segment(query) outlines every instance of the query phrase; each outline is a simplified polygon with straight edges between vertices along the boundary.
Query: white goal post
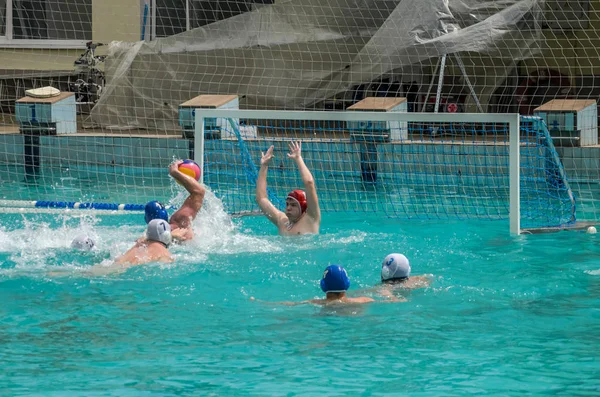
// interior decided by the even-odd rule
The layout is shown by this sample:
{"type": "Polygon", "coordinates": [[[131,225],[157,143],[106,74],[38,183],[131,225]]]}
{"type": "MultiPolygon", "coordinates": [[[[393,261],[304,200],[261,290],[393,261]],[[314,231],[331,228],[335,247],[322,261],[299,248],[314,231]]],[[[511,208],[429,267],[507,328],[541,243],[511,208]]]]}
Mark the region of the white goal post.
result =
{"type": "MultiPolygon", "coordinates": [[[[408,206],[405,212],[392,209],[388,203],[373,206],[387,215],[405,217],[443,217],[443,209],[434,207],[448,204],[443,198],[434,198],[438,194],[443,195],[448,185],[452,184],[454,179],[443,166],[453,169],[452,159],[446,153],[457,152],[457,162],[465,166],[458,172],[465,177],[472,176],[470,189],[472,196],[464,199],[478,201],[476,194],[480,193],[487,196],[496,194],[497,186],[486,186],[486,181],[499,166],[503,169],[508,197],[504,197],[507,211],[466,211],[458,216],[509,219],[511,233],[518,234],[521,229],[520,202],[520,132],[518,114],[456,114],[357,112],[346,112],[195,109],[195,160],[202,166],[204,179],[217,191],[228,190],[227,185],[246,180],[247,190],[244,194],[248,206],[252,206],[253,185],[251,168],[259,165],[260,153],[276,142],[299,139],[304,141],[303,153],[306,161],[315,176],[320,192],[325,191],[329,197],[335,197],[334,191],[345,195],[349,201],[360,201],[365,183],[355,171],[354,179],[348,177],[353,172],[346,167],[358,157],[357,153],[370,144],[378,146],[379,156],[378,162],[388,168],[378,191],[383,195],[392,194],[399,183],[406,186],[408,180],[430,191],[414,193],[432,199],[432,205],[412,207],[420,209],[413,214],[408,206]],[[232,155],[226,163],[216,164],[211,160],[205,165],[203,160],[213,158],[208,152],[226,143],[232,155]],[[374,139],[378,134],[395,128],[408,130],[405,138],[395,141],[374,139]],[[504,159],[489,162],[491,169],[483,169],[477,163],[487,152],[504,159]],[[455,126],[438,137],[426,135],[429,130],[446,126],[455,126]],[[417,174],[426,169],[432,175],[425,175],[418,181],[406,174],[413,168],[417,174]],[[208,131],[218,130],[220,134],[217,139],[205,139],[208,131]],[[342,171],[335,176],[327,173],[336,169],[335,162],[342,164],[342,171]],[[406,160],[404,167],[392,158],[395,153],[406,160]],[[464,159],[471,154],[476,161],[471,167],[464,159]],[[356,139],[357,129],[369,139],[356,139]],[[502,149],[477,151],[477,146],[486,149],[498,147],[502,149]],[[341,130],[350,130],[349,135],[337,134],[341,130]],[[246,136],[243,132],[250,129],[254,135],[246,136]],[[249,170],[249,176],[244,177],[243,167],[249,170]],[[329,175],[321,181],[316,175],[329,175]],[[396,186],[385,186],[386,181],[396,186]],[[233,175],[236,181],[229,180],[233,175]]],[[[285,192],[284,182],[292,178],[293,170],[268,183],[274,191],[285,192]]],[[[322,207],[333,211],[356,210],[361,206],[340,208],[325,202],[322,207]]],[[[239,205],[242,200],[237,201],[229,195],[224,195],[233,199],[225,205],[239,205]]],[[[231,212],[250,210],[241,206],[231,212]]],[[[465,208],[471,208],[474,204],[465,202],[465,208]]],[[[377,194],[370,199],[377,201],[377,194]]]]}

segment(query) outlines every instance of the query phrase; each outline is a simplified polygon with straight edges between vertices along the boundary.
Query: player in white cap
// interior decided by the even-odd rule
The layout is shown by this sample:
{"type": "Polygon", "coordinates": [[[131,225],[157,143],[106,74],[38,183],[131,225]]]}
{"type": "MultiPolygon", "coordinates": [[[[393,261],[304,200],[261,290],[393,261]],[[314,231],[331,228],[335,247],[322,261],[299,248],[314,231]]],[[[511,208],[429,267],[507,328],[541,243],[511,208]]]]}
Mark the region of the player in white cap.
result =
{"type": "Polygon", "coordinates": [[[146,238],[137,242],[133,247],[124,254],[115,260],[115,264],[119,264],[128,267],[153,262],[172,262],[173,258],[167,247],[172,243],[171,229],[170,224],[161,219],[153,219],[148,224],[146,234],[146,238]]]}
{"type": "MultiPolygon", "coordinates": [[[[306,304],[312,304],[326,306],[330,305],[351,304],[362,304],[376,302],[373,298],[365,296],[351,297],[347,296],[346,293],[350,286],[350,280],[346,271],[341,265],[329,265],[324,272],[320,284],[321,290],[326,294],[325,298],[319,299],[313,299],[295,302],[288,301],[282,302],[274,302],[272,303],[291,306],[306,304]]],[[[389,293],[383,302],[398,302],[406,300],[400,299],[389,293]]],[[[250,300],[256,301],[255,297],[250,297],[250,300]]]]}
{"type": "Polygon", "coordinates": [[[382,284],[379,289],[381,290],[381,295],[385,296],[389,296],[393,290],[400,289],[414,289],[427,287],[430,283],[429,277],[425,276],[410,276],[411,268],[408,258],[402,254],[397,253],[393,253],[386,256],[382,263],[381,272],[381,280],[382,284]]]}
{"type": "Polygon", "coordinates": [[[109,264],[98,264],[91,267],[86,273],[87,275],[98,276],[121,272],[130,267],[141,265],[153,262],[173,262],[174,259],[168,249],[172,241],[171,230],[169,223],[162,219],[153,219],[148,223],[145,238],[140,238],[132,248],[109,264]]]}
{"type": "Polygon", "coordinates": [[[95,248],[95,243],[93,239],[86,235],[77,235],[79,236],[75,237],[71,243],[71,248],[82,251],[91,251],[95,248]]]}

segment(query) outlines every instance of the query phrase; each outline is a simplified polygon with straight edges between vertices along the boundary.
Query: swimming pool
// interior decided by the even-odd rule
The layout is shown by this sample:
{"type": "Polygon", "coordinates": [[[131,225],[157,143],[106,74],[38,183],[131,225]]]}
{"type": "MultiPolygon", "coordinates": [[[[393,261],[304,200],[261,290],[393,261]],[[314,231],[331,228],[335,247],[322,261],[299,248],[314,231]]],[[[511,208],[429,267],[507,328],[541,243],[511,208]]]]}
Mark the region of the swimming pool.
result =
{"type": "Polygon", "coordinates": [[[382,219],[370,215],[325,214],[320,235],[293,239],[279,237],[264,217],[229,219],[212,196],[196,222],[200,235],[187,246],[174,248],[176,264],[142,266],[114,276],[92,278],[80,275],[82,269],[111,258],[126,250],[144,229],[141,215],[79,217],[75,214],[0,214],[0,340],[1,390],[8,395],[172,396],[177,395],[441,395],[454,396],[473,394],[529,395],[534,394],[599,395],[597,354],[600,343],[600,253],[597,236],[574,232],[510,237],[506,221],[435,222],[382,219]],[[308,306],[289,307],[250,301],[250,295],[267,302],[304,300],[322,295],[318,283],[327,264],[340,263],[349,271],[352,295],[378,284],[381,259],[392,251],[404,252],[410,259],[414,274],[433,274],[432,287],[412,292],[403,303],[379,303],[337,310],[308,306]],[[67,248],[72,238],[83,229],[94,236],[100,249],[91,255],[79,254],[67,248]],[[48,276],[49,271],[64,270],[68,277],[48,276]]]}

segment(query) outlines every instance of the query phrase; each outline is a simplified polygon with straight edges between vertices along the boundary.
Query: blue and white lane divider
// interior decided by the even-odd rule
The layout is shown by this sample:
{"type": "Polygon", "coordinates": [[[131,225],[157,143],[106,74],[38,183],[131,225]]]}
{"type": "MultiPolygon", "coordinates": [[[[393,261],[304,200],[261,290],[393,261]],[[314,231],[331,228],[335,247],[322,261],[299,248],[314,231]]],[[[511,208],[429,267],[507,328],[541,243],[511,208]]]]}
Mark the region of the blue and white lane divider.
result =
{"type": "MultiPolygon", "coordinates": [[[[144,212],[145,204],[127,204],[105,203],[75,202],[49,201],[6,200],[0,200],[0,213],[7,213],[11,214],[18,213],[46,213],[50,214],[62,211],[67,212],[80,210],[79,214],[117,215],[129,213],[139,213],[144,212]]],[[[248,210],[229,214],[235,218],[262,215],[261,210],[248,210]]],[[[176,210],[177,206],[165,205],[166,210],[176,210]]]]}
{"type": "MultiPolygon", "coordinates": [[[[119,211],[142,212],[144,211],[145,204],[127,204],[109,203],[87,202],[59,201],[38,201],[16,200],[0,200],[0,207],[5,208],[14,208],[12,209],[24,208],[55,209],[93,210],[119,211]]],[[[167,210],[177,208],[174,206],[165,206],[167,210]]]]}

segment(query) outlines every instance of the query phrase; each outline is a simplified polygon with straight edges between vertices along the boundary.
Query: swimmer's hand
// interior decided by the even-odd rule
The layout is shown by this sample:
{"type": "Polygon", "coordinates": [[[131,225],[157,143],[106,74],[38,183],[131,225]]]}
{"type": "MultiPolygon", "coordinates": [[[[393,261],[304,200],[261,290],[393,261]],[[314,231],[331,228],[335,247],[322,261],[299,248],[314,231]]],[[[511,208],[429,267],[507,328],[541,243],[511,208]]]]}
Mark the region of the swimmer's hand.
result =
{"type": "Polygon", "coordinates": [[[287,156],[293,160],[301,158],[301,147],[302,141],[292,142],[288,144],[290,151],[287,156]]]}
{"type": "Polygon", "coordinates": [[[261,152],[261,159],[260,163],[261,167],[264,166],[268,166],[274,157],[273,151],[275,146],[271,145],[265,154],[261,152]]]}
{"type": "Polygon", "coordinates": [[[179,242],[183,242],[189,240],[193,237],[193,231],[192,233],[192,237],[189,236],[191,231],[186,228],[178,228],[171,231],[171,235],[173,240],[179,242]]]}
{"type": "Polygon", "coordinates": [[[169,174],[172,176],[177,173],[180,172],[179,169],[179,164],[180,166],[183,162],[183,160],[179,160],[175,161],[169,165],[169,174]]]}

